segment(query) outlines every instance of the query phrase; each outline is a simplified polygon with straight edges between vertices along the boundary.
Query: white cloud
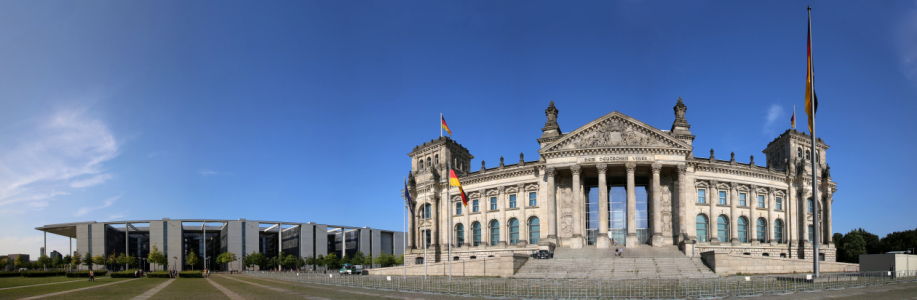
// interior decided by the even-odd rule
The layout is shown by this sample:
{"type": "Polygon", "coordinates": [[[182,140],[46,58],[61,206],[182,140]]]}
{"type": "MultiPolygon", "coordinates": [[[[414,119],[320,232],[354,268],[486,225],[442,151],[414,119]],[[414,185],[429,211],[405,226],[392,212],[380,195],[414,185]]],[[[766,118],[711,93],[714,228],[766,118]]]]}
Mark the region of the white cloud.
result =
{"type": "Polygon", "coordinates": [[[96,185],[101,184],[112,178],[112,175],[108,174],[99,174],[89,178],[81,180],[76,181],[71,183],[70,186],[76,188],[82,188],[96,185]]]}
{"type": "Polygon", "coordinates": [[[205,177],[209,176],[224,175],[231,176],[235,174],[228,172],[219,172],[207,169],[201,169],[197,171],[199,172],[197,173],[205,177]]]}
{"type": "Polygon", "coordinates": [[[85,207],[79,208],[75,214],[74,215],[75,217],[80,216],[86,215],[88,213],[97,210],[109,207],[116,201],[121,197],[123,196],[123,194],[121,195],[116,196],[106,199],[104,202],[101,206],[93,207],[85,207]]]}
{"type": "MultiPolygon", "coordinates": [[[[785,119],[785,115],[782,106],[778,104],[772,104],[765,115],[765,121],[763,129],[765,135],[773,135],[776,133],[776,129],[781,120],[785,119]]],[[[788,118],[786,121],[789,122],[788,118]]]]}
{"type": "Polygon", "coordinates": [[[103,122],[88,115],[86,109],[62,109],[44,118],[36,118],[29,122],[18,124],[5,139],[0,139],[0,144],[9,145],[8,150],[0,150],[0,211],[21,211],[24,206],[38,211],[48,205],[48,201],[54,200],[55,196],[68,195],[67,188],[76,187],[86,187],[102,183],[111,178],[110,174],[103,173],[102,164],[118,156],[120,152],[118,143],[109,129],[103,122]],[[70,181],[85,176],[93,176],[88,178],[71,182],[70,181]]]}

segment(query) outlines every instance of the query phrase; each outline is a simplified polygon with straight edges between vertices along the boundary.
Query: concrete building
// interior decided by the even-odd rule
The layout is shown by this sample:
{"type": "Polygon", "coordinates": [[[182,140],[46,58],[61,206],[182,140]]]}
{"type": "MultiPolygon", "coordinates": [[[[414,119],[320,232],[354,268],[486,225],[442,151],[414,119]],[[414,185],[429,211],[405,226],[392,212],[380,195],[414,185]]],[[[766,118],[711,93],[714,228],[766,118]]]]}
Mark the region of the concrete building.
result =
{"type": "MultiPolygon", "coordinates": [[[[46,225],[35,229],[45,232],[76,239],[76,249],[71,249],[70,253],[77,252],[84,256],[88,254],[92,256],[128,253],[139,258],[147,258],[154,246],[167,257],[170,265],[186,267],[185,258],[191,252],[195,252],[200,261],[194,268],[199,269],[205,266],[215,270],[229,268],[237,270],[242,269],[242,258],[254,252],[260,252],[269,258],[278,256],[280,252],[303,257],[323,255],[333,252],[340,256],[343,252],[352,257],[358,251],[374,257],[383,253],[397,255],[404,254],[404,233],[370,228],[308,223],[271,221],[194,219],[173,220],[165,218],[161,220],[151,220],[96,222],[92,221],[73,223],[46,225]],[[225,252],[233,252],[239,260],[230,266],[222,266],[215,263],[217,256],[225,252]]],[[[162,267],[144,262],[144,267],[155,269],[162,267]]]]}
{"type": "Polygon", "coordinates": [[[706,252],[797,259],[811,259],[814,239],[813,205],[819,205],[820,255],[824,261],[836,261],[831,232],[833,192],[837,191],[826,162],[828,145],[818,138],[815,153],[810,152],[811,136],[793,129],[785,131],[763,148],[764,160],[756,163],[753,155],[747,163],[737,161],[733,153],[727,160],[715,159],[713,149],[707,158],[693,156],[694,135],[686,118],[687,107],[679,97],[674,109],[675,119],[669,130],[662,130],[616,111],[607,114],[572,131],[562,133],[558,121],[558,110],[552,101],[546,110],[547,120],[537,141],[539,157],[526,161],[521,153],[517,163],[506,164],[501,156],[499,165],[487,167],[482,160],[480,170],[471,171],[473,156],[470,151],[449,137],[442,137],[417,146],[410,152],[411,170],[408,189],[413,197],[407,263],[439,262],[525,254],[541,249],[594,247],[611,251],[618,247],[676,247],[691,257],[706,252]],[[457,188],[448,186],[448,164],[458,174],[468,198],[468,207],[463,206],[457,188]],[[817,201],[812,200],[811,176],[819,176],[817,201]],[[452,258],[445,257],[450,243],[453,249],[452,258]],[[817,170],[812,169],[811,160],[817,161],[817,170]]]}
{"type": "MultiPolygon", "coordinates": [[[[7,265],[3,267],[3,270],[8,271],[16,270],[15,266],[15,262],[21,255],[24,262],[31,262],[29,254],[7,254],[9,255],[5,256],[7,259],[7,265]]],[[[0,256],[1,259],[3,257],[1,256],[0,256]]]]}
{"type": "Polygon", "coordinates": [[[859,267],[861,272],[873,272],[896,271],[894,272],[907,271],[912,272],[917,270],[917,255],[898,253],[886,253],[884,254],[863,254],[859,255],[859,267]]]}

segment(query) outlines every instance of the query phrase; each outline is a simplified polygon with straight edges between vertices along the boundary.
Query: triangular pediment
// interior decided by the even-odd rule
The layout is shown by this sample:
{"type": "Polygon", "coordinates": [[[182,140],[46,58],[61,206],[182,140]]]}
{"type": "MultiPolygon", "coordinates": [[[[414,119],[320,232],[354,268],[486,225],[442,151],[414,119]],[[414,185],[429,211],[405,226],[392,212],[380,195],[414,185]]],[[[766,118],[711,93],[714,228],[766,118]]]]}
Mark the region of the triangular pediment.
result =
{"type": "Polygon", "coordinates": [[[546,153],[570,150],[597,148],[662,148],[682,150],[691,150],[691,146],[684,142],[674,138],[667,133],[621,113],[614,111],[591,122],[571,132],[565,134],[559,139],[543,147],[539,152],[546,153]]]}

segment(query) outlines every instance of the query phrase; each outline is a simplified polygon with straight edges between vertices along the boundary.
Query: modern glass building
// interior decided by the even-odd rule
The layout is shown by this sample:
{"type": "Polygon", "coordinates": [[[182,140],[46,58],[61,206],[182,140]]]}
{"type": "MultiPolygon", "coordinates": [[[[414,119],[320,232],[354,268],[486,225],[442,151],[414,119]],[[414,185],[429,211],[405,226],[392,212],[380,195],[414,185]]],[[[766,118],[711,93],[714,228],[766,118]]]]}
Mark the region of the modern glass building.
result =
{"type": "Polygon", "coordinates": [[[193,251],[199,259],[194,269],[210,268],[214,270],[231,269],[243,269],[242,258],[255,252],[260,252],[269,258],[278,256],[282,252],[286,255],[295,255],[303,257],[315,257],[334,252],[340,257],[344,252],[349,258],[359,251],[366,255],[378,256],[383,253],[397,255],[404,254],[404,234],[400,232],[360,227],[292,222],[241,220],[190,219],[173,220],[166,218],[160,220],[149,220],[98,222],[93,221],[46,225],[35,229],[47,233],[76,239],[76,248],[69,251],[91,256],[127,253],[139,258],[145,258],[141,261],[143,269],[158,269],[162,267],[145,261],[154,246],[168,258],[170,267],[180,266],[184,269],[189,267],[184,259],[193,251]],[[220,265],[216,263],[217,256],[225,252],[233,252],[239,260],[230,265],[220,265]]]}

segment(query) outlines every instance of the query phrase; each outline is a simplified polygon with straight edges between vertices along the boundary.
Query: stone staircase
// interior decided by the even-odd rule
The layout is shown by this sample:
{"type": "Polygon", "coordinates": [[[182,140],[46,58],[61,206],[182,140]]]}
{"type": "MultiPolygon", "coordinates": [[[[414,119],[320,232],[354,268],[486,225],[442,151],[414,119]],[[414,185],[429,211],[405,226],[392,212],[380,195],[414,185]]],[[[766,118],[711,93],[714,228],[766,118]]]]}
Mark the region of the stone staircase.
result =
{"type": "Polygon", "coordinates": [[[604,249],[598,249],[594,247],[585,247],[581,249],[557,248],[554,254],[554,259],[529,259],[525,264],[513,277],[518,278],[554,278],[558,279],[571,278],[600,279],[664,278],[697,278],[718,277],[698,258],[688,258],[674,246],[654,247],[647,245],[634,248],[625,249],[623,258],[614,256],[614,248],[604,249]]]}

